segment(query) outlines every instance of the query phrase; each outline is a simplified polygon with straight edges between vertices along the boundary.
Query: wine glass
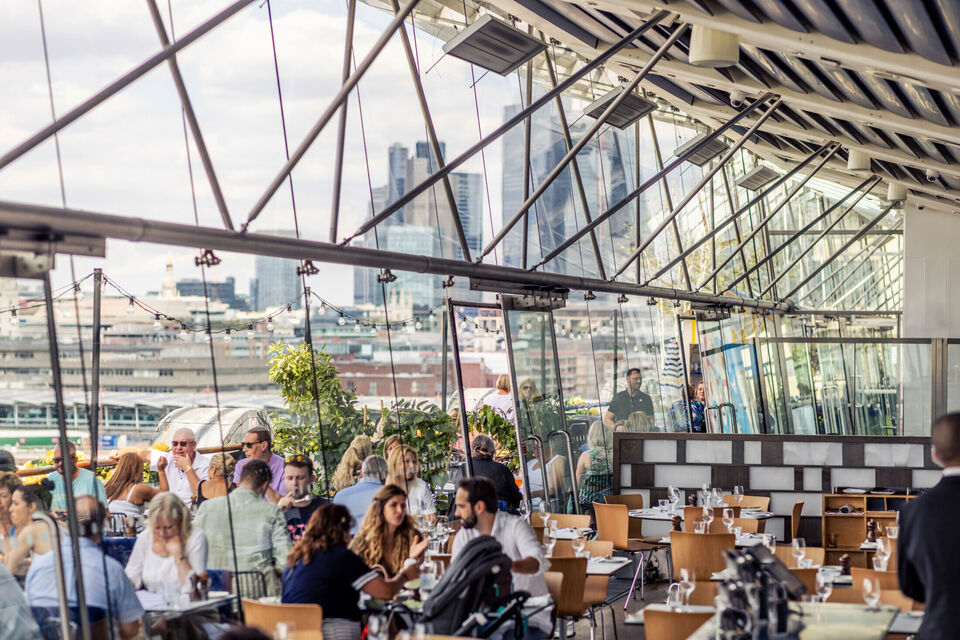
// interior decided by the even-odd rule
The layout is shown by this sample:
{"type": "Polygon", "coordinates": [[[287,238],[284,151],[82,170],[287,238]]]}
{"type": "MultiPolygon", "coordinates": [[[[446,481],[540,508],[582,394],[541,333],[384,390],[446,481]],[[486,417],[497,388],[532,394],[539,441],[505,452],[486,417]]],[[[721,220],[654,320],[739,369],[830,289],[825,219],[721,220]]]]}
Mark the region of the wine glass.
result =
{"type": "Polygon", "coordinates": [[[735,485],[733,489],[733,494],[739,506],[741,504],[744,496],[743,487],[742,485],[735,485]]]}
{"type": "Polygon", "coordinates": [[[879,580],[868,577],[863,579],[863,588],[862,592],[863,598],[867,606],[868,610],[875,611],[879,609],[879,603],[881,595],[879,580]]]}
{"type": "Polygon", "coordinates": [[[769,551],[771,555],[775,555],[776,543],[776,535],[769,533],[765,533],[763,536],[763,544],[769,551]]]}
{"type": "Polygon", "coordinates": [[[526,500],[521,500],[518,509],[519,513],[524,520],[529,523],[530,521],[528,504],[526,500]]]}
{"type": "Polygon", "coordinates": [[[586,544],[586,540],[582,532],[577,530],[573,537],[572,542],[572,547],[578,557],[581,557],[586,544]]]}
{"type": "Polygon", "coordinates": [[[695,572],[693,569],[683,568],[680,571],[680,588],[684,596],[684,606],[689,608],[689,602],[690,596],[696,587],[696,581],[695,572]]]}
{"type": "Polygon", "coordinates": [[[891,549],[889,541],[884,538],[877,538],[877,547],[873,561],[875,570],[882,571],[886,571],[889,559],[891,555],[891,549]]]}
{"type": "Polygon", "coordinates": [[[681,590],[681,585],[678,583],[672,583],[668,588],[666,602],[667,607],[674,611],[681,611],[683,604],[683,596],[681,590]]]}
{"type": "Polygon", "coordinates": [[[831,577],[822,572],[818,572],[816,579],[817,596],[818,595],[821,602],[826,602],[832,593],[833,585],[831,577]]]}
{"type": "Polygon", "coordinates": [[[727,507],[723,509],[722,514],[722,522],[726,527],[728,532],[731,532],[734,522],[734,516],[732,508],[727,507]]]}
{"type": "Polygon", "coordinates": [[[554,549],[557,543],[557,539],[555,536],[555,531],[547,529],[546,534],[544,539],[545,543],[547,557],[551,557],[554,549]]]}
{"type": "Polygon", "coordinates": [[[706,524],[706,529],[708,533],[710,530],[710,526],[714,518],[713,508],[705,505],[702,509],[702,519],[706,524]]]}
{"type": "Polygon", "coordinates": [[[711,493],[712,501],[712,506],[719,507],[723,505],[723,500],[722,491],[718,488],[714,488],[711,493]]]}
{"type": "Polygon", "coordinates": [[[680,491],[676,487],[671,485],[668,489],[668,493],[672,506],[673,513],[676,513],[678,505],[680,501],[680,491]]]}
{"type": "Polygon", "coordinates": [[[792,554],[796,560],[798,567],[800,562],[800,561],[805,555],[806,551],[806,547],[804,538],[799,538],[795,537],[792,541],[792,554]]]}
{"type": "Polygon", "coordinates": [[[423,600],[428,599],[437,582],[436,564],[429,555],[421,565],[420,572],[420,593],[423,600]]]}
{"type": "Polygon", "coordinates": [[[550,516],[546,506],[546,501],[541,501],[539,505],[538,512],[541,519],[545,528],[547,525],[547,521],[549,520],[550,516]]]}

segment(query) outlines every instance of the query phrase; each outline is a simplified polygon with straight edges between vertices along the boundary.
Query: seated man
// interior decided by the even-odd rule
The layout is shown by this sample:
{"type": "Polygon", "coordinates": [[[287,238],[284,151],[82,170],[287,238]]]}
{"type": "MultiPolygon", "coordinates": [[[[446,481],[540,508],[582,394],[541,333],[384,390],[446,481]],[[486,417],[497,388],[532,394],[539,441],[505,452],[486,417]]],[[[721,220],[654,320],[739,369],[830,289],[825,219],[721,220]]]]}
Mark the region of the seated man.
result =
{"type": "Polygon", "coordinates": [[[371,455],[364,460],[361,467],[361,475],[356,484],[338,491],[333,498],[333,503],[347,507],[353,519],[353,524],[350,532],[352,536],[356,534],[375,495],[382,485],[387,475],[387,463],[383,457],[376,455],[371,455]]]}
{"type": "Polygon", "coordinates": [[[84,495],[95,495],[105,507],[107,500],[102,481],[89,469],[77,467],[76,444],[68,441],[65,453],[59,443],[55,448],[53,461],[56,470],[47,476],[53,482],[51,510],[58,514],[66,508],[66,489],[64,481],[65,467],[64,457],[69,456],[72,474],[72,489],[74,498],[84,495]]]}
{"type": "Polygon", "coordinates": [[[312,461],[307,455],[297,454],[286,459],[284,469],[284,485],[287,493],[277,502],[277,506],[283,511],[287,525],[287,529],[293,542],[297,542],[302,538],[304,530],[312,515],[320,506],[330,503],[328,499],[317,495],[312,492],[316,479],[312,461]]]}
{"type": "MultiPolygon", "coordinates": [[[[123,566],[113,558],[105,556],[99,545],[107,514],[105,507],[92,495],[84,495],[76,499],[76,511],[81,535],[79,542],[82,574],[86,604],[89,609],[94,608],[111,613],[119,636],[125,640],[138,635],[144,611],[132,585],[125,575],[123,566]]],[[[26,577],[26,597],[31,607],[56,610],[59,605],[54,553],[46,553],[35,557],[26,577]]],[[[64,537],[61,544],[68,603],[72,607],[77,607],[77,593],[72,544],[69,538],[64,537]]]]}
{"type": "MultiPolygon", "coordinates": [[[[491,535],[501,544],[502,550],[512,561],[511,565],[513,589],[527,591],[532,596],[541,596],[549,593],[543,573],[549,566],[535,533],[528,523],[521,517],[497,510],[497,499],[496,488],[488,478],[474,477],[460,480],[456,494],[456,514],[462,521],[462,527],[454,539],[451,555],[454,559],[468,542],[481,535],[491,535]]],[[[548,637],[552,632],[551,610],[547,608],[530,617],[525,640],[538,640],[548,637]]]]}

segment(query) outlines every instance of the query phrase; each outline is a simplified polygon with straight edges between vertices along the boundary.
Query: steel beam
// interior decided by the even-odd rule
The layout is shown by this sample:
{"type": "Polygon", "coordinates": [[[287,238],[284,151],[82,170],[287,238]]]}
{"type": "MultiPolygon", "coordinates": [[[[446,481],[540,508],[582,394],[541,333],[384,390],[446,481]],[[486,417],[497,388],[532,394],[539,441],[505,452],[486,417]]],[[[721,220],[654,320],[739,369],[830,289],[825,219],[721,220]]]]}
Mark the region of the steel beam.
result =
{"type": "MultiPolygon", "coordinates": [[[[857,264],[858,260],[867,252],[879,248],[885,242],[879,238],[875,238],[873,241],[859,250],[853,257],[846,261],[842,267],[837,267],[827,276],[822,276],[820,284],[823,284],[825,280],[836,275],[841,270],[849,264],[857,264]]],[[[826,299],[836,292],[843,283],[855,274],[856,270],[856,266],[851,272],[827,294],[823,295],[821,300],[826,299]]],[[[798,299],[798,302],[806,299],[814,293],[817,289],[812,289],[798,299]]]]}
{"type": "MultiPolygon", "coordinates": [[[[653,118],[652,113],[647,115],[648,124],[650,128],[656,166],[658,173],[664,169],[661,152],[653,118]]],[[[667,177],[664,175],[661,181],[665,199],[668,208],[673,211],[673,202],[667,177]]],[[[683,254],[683,245],[676,218],[672,219],[672,228],[678,249],[678,253],[683,254]]],[[[681,263],[683,276],[685,285],[688,290],[692,290],[692,285],[686,260],[684,258],[681,263]]]]}
{"type": "Polygon", "coordinates": [[[651,58],[622,90],[620,94],[609,104],[589,128],[541,182],[533,192],[521,205],[519,209],[487,245],[479,257],[480,261],[494,249],[525,214],[535,201],[541,197],[546,190],[563,171],[572,160],[592,138],[619,106],[649,73],[660,59],[669,51],[686,30],[686,25],[676,27],[668,39],[662,44],[651,58]]]}
{"type": "Polygon", "coordinates": [[[389,41],[395,32],[402,27],[404,21],[417,5],[420,0],[411,0],[408,4],[396,15],[346,82],[342,84],[340,89],[326,109],[282,168],[253,207],[242,226],[241,230],[245,231],[254,220],[258,217],[290,172],[294,169],[326,125],[334,115],[389,41]]]}
{"type": "MultiPolygon", "coordinates": [[[[831,291],[824,295],[821,304],[827,300],[831,299],[834,294],[855,275],[861,263],[861,255],[864,262],[885,245],[891,238],[886,238],[877,238],[858,252],[847,264],[854,264],[853,269],[841,280],[835,285],[831,291]]],[[[838,270],[842,269],[841,266],[838,270]]]]}
{"type": "MultiPolygon", "coordinates": [[[[824,262],[817,267],[814,271],[805,278],[787,294],[783,298],[788,299],[797,293],[799,289],[805,285],[851,246],[860,240],[866,233],[883,219],[889,211],[893,209],[898,203],[892,201],[888,206],[862,226],[859,233],[847,241],[824,262]]],[[[771,283],[771,287],[775,283],[771,283]]],[[[764,291],[761,296],[766,292],[764,291]]]]}
{"type": "Polygon", "coordinates": [[[693,301],[724,306],[734,305],[760,309],[788,311],[793,307],[789,304],[727,296],[717,296],[662,287],[641,286],[636,284],[545,272],[536,272],[511,267],[473,263],[453,259],[386,251],[371,248],[336,245],[330,243],[262,234],[244,233],[130,217],[104,214],[64,208],[0,201],[0,228],[21,229],[40,234],[57,233],[91,236],[92,230],[97,230],[96,237],[235,252],[300,260],[310,260],[398,271],[480,279],[535,288],[558,288],[693,301]]]}
{"type": "Polygon", "coordinates": [[[347,244],[356,237],[361,236],[407,204],[437,181],[457,168],[486,146],[498,139],[517,124],[548,102],[574,85],[582,78],[611,59],[615,54],[630,45],[641,35],[655,24],[667,16],[668,12],[660,10],[646,22],[563,81],[559,86],[540,97],[509,120],[472,146],[452,161],[448,162],[443,170],[439,171],[408,191],[396,201],[374,216],[340,244],[347,244]]]}
{"type": "MultiPolygon", "coordinates": [[[[809,229],[804,230],[790,229],[770,230],[770,236],[792,236],[787,242],[790,242],[795,239],[793,236],[808,235],[818,234],[821,230],[809,229]]],[[[865,235],[903,235],[903,229],[890,229],[873,229],[865,235]]],[[[827,236],[847,236],[854,235],[858,231],[847,229],[836,229],[829,232],[827,236]]]]}
{"type": "MultiPolygon", "coordinates": [[[[348,96],[344,100],[340,109],[337,132],[336,152],[332,188],[333,192],[332,199],[329,241],[333,243],[337,242],[339,219],[339,214],[346,129],[348,112],[348,96]]],[[[353,38],[357,0],[348,0],[343,63],[341,71],[341,85],[349,79],[353,47],[353,38]]]]}
{"type": "MultiPolygon", "coordinates": [[[[663,230],[687,205],[712,178],[720,169],[761,126],[770,117],[780,104],[781,100],[779,96],[747,131],[740,137],[711,170],[706,173],[692,190],[685,195],[680,204],[673,208],[667,216],[647,239],[633,251],[614,276],[615,280],[632,262],[638,258],[663,230]]],[[[691,252],[689,247],[686,252],[682,253],[670,263],[671,266],[691,252]]],[[[760,97],[759,102],[765,101],[770,94],[760,97]]],[[[648,279],[648,283],[654,280],[656,276],[648,279]]]]}
{"type": "MultiPolygon", "coordinates": [[[[721,168],[721,176],[729,208],[731,212],[736,212],[737,210],[733,189],[731,189],[726,167],[721,168]]],[[[739,245],[742,238],[741,233],[739,217],[734,217],[733,224],[736,239],[739,245]]],[[[748,269],[744,250],[741,248],[740,255],[741,263],[744,270],[748,269]]],[[[753,297],[753,291],[751,281],[747,277],[747,289],[749,297],[753,297]]],[[[758,277],[758,287],[760,286],[759,275],[758,277]]],[[[714,222],[714,228],[716,227],[714,222]]]]}
{"type": "MultiPolygon", "coordinates": [[[[902,257],[898,257],[886,267],[879,277],[872,271],[868,274],[852,287],[851,287],[833,304],[838,305],[845,299],[858,290],[866,283],[871,280],[878,280],[882,282],[891,272],[894,268],[902,263],[902,257]]],[[[849,306],[854,308],[865,299],[869,290],[863,290],[849,306]]]]}
{"type": "MultiPolygon", "coordinates": [[[[524,120],[524,146],[523,169],[523,197],[525,201],[529,195],[531,180],[531,147],[532,125],[532,116],[527,116],[524,120]]],[[[527,268],[529,246],[529,216],[525,214],[521,237],[521,268],[527,268]]],[[[524,104],[528,105],[532,102],[533,84],[533,64],[532,59],[526,64],[526,87],[524,104]]],[[[549,62],[549,54],[545,54],[545,59],[549,62]]]]}

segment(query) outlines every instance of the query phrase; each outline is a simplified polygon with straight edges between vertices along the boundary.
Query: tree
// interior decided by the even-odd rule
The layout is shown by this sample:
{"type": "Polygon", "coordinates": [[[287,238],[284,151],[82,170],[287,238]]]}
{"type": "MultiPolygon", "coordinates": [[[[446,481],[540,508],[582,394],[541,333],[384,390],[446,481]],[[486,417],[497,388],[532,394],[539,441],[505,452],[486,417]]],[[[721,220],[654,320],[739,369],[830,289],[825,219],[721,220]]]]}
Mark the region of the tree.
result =
{"type": "Polygon", "coordinates": [[[422,470],[422,475],[427,482],[433,484],[447,468],[454,443],[458,436],[458,425],[437,406],[426,401],[417,402],[401,400],[391,409],[384,409],[382,419],[382,437],[399,434],[403,443],[409,445],[416,451],[422,470]],[[396,422],[399,415],[399,428],[396,422]]]}
{"type": "Polygon", "coordinates": [[[278,385],[289,416],[272,416],[275,443],[278,449],[287,453],[301,453],[309,455],[320,462],[317,469],[318,489],[325,491],[324,477],[330,479],[343,453],[355,435],[372,433],[372,426],[366,422],[364,413],[358,408],[355,394],[341,387],[336,368],[331,361],[331,356],[322,350],[314,349],[312,359],[309,345],[304,343],[295,347],[284,343],[277,343],[269,347],[270,359],[269,379],[278,385]],[[314,370],[318,397],[314,395],[314,370]],[[316,415],[319,398],[319,421],[316,415]]]}

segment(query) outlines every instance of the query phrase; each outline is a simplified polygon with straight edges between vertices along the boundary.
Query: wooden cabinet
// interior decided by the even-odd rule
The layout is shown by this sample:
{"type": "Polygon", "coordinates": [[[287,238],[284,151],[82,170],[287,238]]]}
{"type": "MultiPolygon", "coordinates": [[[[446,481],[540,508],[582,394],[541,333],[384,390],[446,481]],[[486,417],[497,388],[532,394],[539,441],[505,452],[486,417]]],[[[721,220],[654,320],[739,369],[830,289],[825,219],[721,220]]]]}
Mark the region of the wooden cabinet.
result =
{"type": "Polygon", "coordinates": [[[872,568],[871,562],[874,552],[860,549],[860,545],[866,540],[867,522],[873,520],[884,526],[896,524],[897,512],[912,496],[900,494],[889,495],[871,494],[823,494],[822,499],[822,545],[825,550],[825,564],[836,565],[840,563],[840,557],[845,554],[850,555],[852,567],[872,568]],[[846,506],[850,508],[850,513],[840,513],[840,508],[846,506]],[[836,545],[829,544],[832,535],[836,535],[836,545]]]}

